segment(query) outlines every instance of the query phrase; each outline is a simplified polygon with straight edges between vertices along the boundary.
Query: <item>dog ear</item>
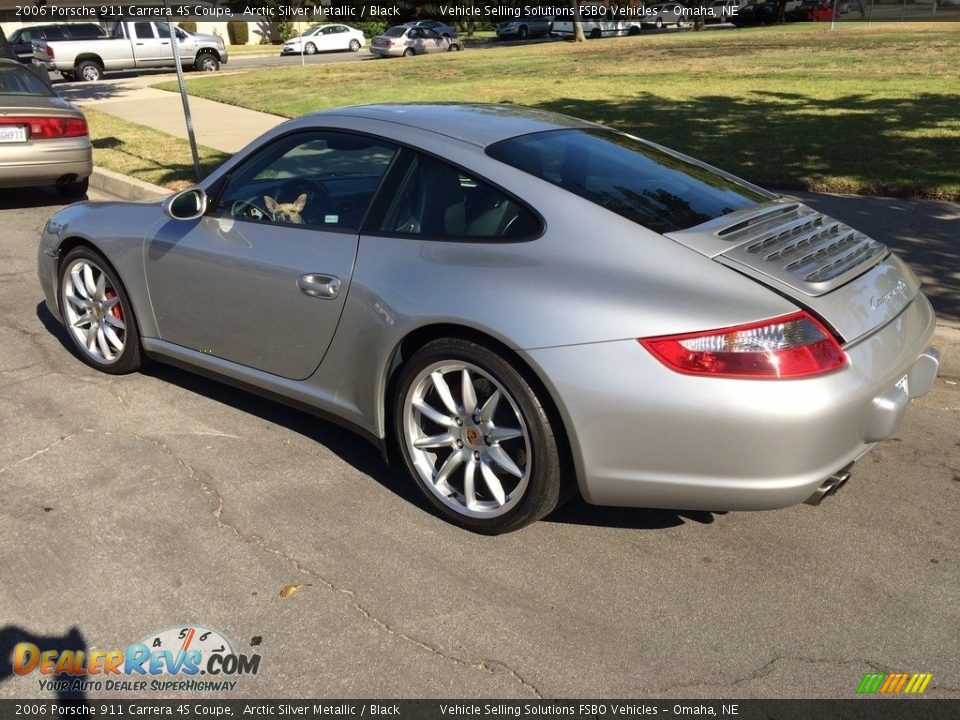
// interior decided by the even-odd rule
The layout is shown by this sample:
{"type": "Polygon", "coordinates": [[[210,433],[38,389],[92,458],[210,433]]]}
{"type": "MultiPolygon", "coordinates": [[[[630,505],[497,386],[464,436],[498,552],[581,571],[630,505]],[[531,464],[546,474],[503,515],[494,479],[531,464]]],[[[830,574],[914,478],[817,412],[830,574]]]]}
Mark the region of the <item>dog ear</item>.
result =
{"type": "Polygon", "coordinates": [[[293,204],[293,208],[295,212],[300,213],[304,208],[308,197],[305,192],[297,197],[293,204]]]}
{"type": "Polygon", "coordinates": [[[264,196],[264,199],[267,210],[271,213],[276,213],[278,209],[278,204],[276,200],[269,196],[264,196]]]}

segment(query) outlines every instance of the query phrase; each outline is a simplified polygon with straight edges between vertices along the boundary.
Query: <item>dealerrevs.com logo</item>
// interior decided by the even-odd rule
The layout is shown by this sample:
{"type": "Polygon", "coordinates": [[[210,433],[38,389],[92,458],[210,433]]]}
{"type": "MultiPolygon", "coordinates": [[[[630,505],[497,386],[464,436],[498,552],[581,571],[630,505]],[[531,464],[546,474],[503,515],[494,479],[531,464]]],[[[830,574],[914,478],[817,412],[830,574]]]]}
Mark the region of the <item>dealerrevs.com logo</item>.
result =
{"type": "MultiPolygon", "coordinates": [[[[16,675],[23,676],[38,672],[40,689],[71,692],[104,691],[132,692],[147,691],[233,691],[238,682],[235,677],[256,675],[260,669],[261,655],[237,653],[231,641],[218,631],[201,625],[186,625],[169,628],[152,634],[122,650],[105,651],[71,648],[43,650],[31,643],[18,643],[14,649],[13,668],[16,675]]],[[[259,644],[259,638],[254,638],[253,644],[259,644]]]]}

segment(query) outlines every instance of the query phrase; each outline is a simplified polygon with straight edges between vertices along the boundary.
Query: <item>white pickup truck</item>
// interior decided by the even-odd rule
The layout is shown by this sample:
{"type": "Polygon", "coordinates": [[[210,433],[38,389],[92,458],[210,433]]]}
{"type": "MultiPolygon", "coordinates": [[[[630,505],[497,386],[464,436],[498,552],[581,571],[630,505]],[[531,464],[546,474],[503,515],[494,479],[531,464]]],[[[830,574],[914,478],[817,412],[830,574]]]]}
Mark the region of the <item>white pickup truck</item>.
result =
{"type": "MultiPolygon", "coordinates": [[[[76,79],[90,81],[101,80],[105,71],[112,71],[147,68],[176,67],[167,22],[124,21],[110,24],[107,37],[87,40],[34,40],[34,59],[36,64],[48,70],[57,70],[68,80],[76,79]]],[[[174,33],[177,39],[181,61],[184,67],[204,71],[214,71],[229,60],[223,39],[214,35],[190,33],[175,26],[174,33]]]]}

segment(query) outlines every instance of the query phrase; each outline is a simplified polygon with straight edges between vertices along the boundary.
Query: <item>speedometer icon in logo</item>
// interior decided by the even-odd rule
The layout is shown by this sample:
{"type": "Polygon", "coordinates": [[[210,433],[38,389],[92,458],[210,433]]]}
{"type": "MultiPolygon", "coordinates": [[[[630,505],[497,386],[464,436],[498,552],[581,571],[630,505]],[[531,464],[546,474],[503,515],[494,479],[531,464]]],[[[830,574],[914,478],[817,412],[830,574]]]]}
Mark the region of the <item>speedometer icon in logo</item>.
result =
{"type": "Polygon", "coordinates": [[[234,653],[232,644],[224,635],[215,629],[199,625],[167,628],[145,638],[140,642],[146,644],[152,651],[161,650],[171,651],[175,653],[198,650],[205,659],[210,653],[230,654],[234,653]]]}
{"type": "Polygon", "coordinates": [[[147,636],[140,641],[140,645],[146,645],[152,655],[159,653],[171,653],[168,657],[190,659],[190,665],[200,669],[200,674],[206,674],[206,668],[214,654],[222,657],[235,655],[234,649],[230,640],[218,630],[202,625],[188,625],[168,628],[147,636]]]}
{"type": "Polygon", "coordinates": [[[125,665],[126,674],[175,675],[187,676],[204,675],[257,675],[261,658],[257,653],[248,655],[236,652],[232,643],[224,634],[210,627],[201,625],[182,625],[165,629],[149,635],[128,649],[125,665]]]}

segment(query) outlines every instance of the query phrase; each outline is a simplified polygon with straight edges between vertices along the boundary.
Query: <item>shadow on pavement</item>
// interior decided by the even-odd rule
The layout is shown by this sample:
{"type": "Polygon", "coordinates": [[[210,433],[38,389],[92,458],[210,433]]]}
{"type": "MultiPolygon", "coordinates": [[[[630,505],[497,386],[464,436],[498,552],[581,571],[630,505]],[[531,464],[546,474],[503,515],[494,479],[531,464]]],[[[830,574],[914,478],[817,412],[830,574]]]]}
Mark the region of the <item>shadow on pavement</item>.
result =
{"type": "Polygon", "coordinates": [[[543,522],[588,526],[640,530],[654,530],[665,529],[691,523],[707,525],[712,524],[718,517],[727,514],[723,512],[685,511],[620,507],[606,507],[590,505],[578,496],[545,518],[543,522]]]}
{"type": "Polygon", "coordinates": [[[39,208],[44,207],[58,208],[68,203],[51,187],[34,187],[28,188],[4,189],[0,194],[0,210],[9,209],[39,208]]]}
{"type": "MultiPolygon", "coordinates": [[[[64,635],[37,635],[17,626],[8,625],[0,629],[0,683],[15,675],[13,664],[15,646],[20,643],[28,643],[34,645],[41,653],[52,650],[60,652],[67,650],[74,651],[82,651],[86,657],[87,647],[79,628],[73,627],[64,635]]],[[[38,678],[59,683],[71,683],[76,677],[63,673],[56,675],[42,675],[37,671],[23,678],[20,682],[31,682],[31,691],[22,693],[24,697],[35,697],[38,689],[34,684],[38,678]]],[[[54,690],[58,700],[81,701],[86,700],[86,693],[81,690],[72,690],[68,688],[54,690]]]]}

